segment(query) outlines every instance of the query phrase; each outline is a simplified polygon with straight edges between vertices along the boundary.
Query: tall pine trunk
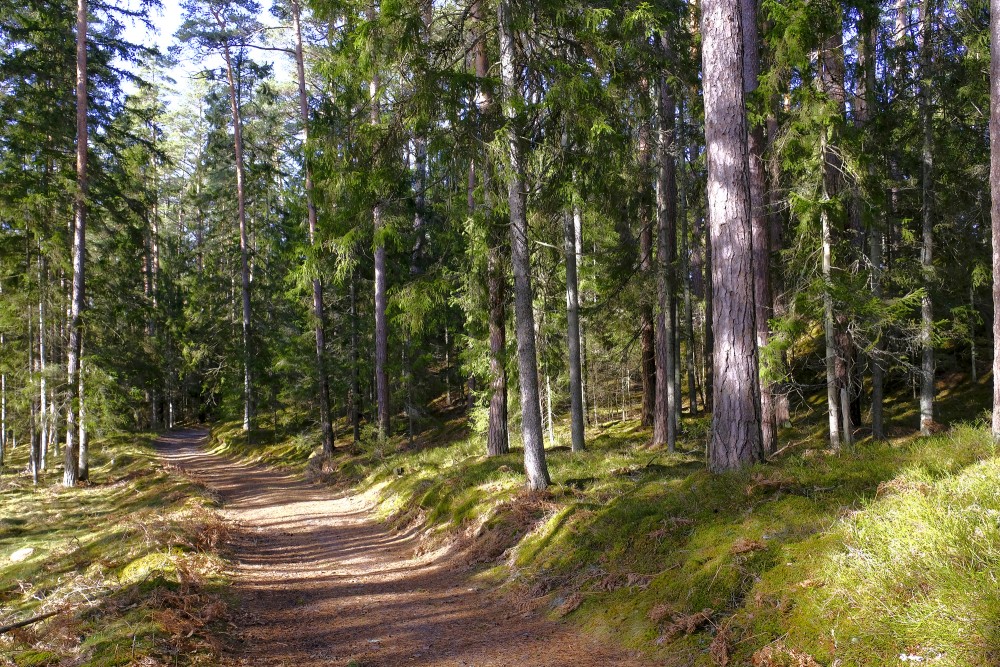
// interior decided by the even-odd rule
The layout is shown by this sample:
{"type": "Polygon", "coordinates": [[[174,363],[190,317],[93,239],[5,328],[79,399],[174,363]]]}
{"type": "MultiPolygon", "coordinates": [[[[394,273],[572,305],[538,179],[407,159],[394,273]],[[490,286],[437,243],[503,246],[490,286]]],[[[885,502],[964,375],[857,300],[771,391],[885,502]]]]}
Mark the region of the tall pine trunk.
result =
{"type": "MultiPolygon", "coordinates": [[[[387,374],[388,356],[387,283],[387,256],[382,234],[384,224],[382,204],[377,200],[372,210],[373,226],[375,239],[374,258],[375,354],[375,381],[377,417],[377,425],[380,438],[388,437],[391,425],[390,410],[390,393],[387,374]]],[[[376,127],[380,122],[381,111],[380,94],[380,77],[377,71],[373,73],[369,84],[370,106],[370,124],[376,127]]],[[[376,18],[375,6],[373,2],[369,10],[369,20],[373,22],[376,18]]]]}
{"type": "MultiPolygon", "coordinates": [[[[67,354],[67,368],[69,391],[69,402],[67,410],[67,435],[65,452],[63,485],[72,487],[80,480],[77,414],[80,410],[79,380],[83,329],[82,316],[84,305],[86,241],[88,132],[87,117],[88,104],[87,95],[87,45],[88,9],[87,0],[78,0],[76,46],[77,67],[76,78],[77,125],[75,214],[73,230],[72,259],[73,280],[70,304],[69,343],[67,354]]],[[[36,433],[32,441],[38,441],[36,433]]]]}
{"type": "MultiPolygon", "coordinates": [[[[656,192],[657,228],[657,286],[658,306],[655,350],[656,354],[656,397],[653,444],[659,446],[666,445],[670,453],[675,450],[678,424],[676,409],[679,396],[675,386],[675,367],[677,363],[674,344],[675,334],[675,272],[677,205],[677,189],[674,152],[675,136],[675,102],[665,74],[661,74],[657,83],[656,113],[657,119],[657,169],[656,192]]],[[[669,54],[668,38],[664,35],[661,39],[663,55],[669,54]]]]}
{"type": "Polygon", "coordinates": [[[498,21],[504,118],[506,122],[506,141],[508,153],[508,197],[511,227],[512,260],[514,280],[515,324],[517,342],[525,469],[528,489],[543,490],[551,483],[546,463],[542,434],[531,278],[531,268],[526,209],[526,193],[522,141],[516,99],[522,94],[521,71],[514,32],[511,0],[498,0],[498,21]]]}
{"type": "MultiPolygon", "coordinates": [[[[253,412],[251,365],[251,314],[248,229],[246,209],[246,185],[243,134],[243,127],[238,88],[230,49],[227,43],[223,51],[230,97],[230,105],[233,121],[238,218],[240,240],[241,266],[241,321],[244,375],[244,401],[243,430],[249,434],[252,424],[253,412]]],[[[215,15],[220,29],[225,31],[226,27],[220,16],[215,15]]]]}
{"type": "Polygon", "coordinates": [[[922,10],[921,68],[920,112],[922,131],[921,171],[922,211],[922,244],[920,257],[924,291],[921,301],[921,326],[920,333],[921,355],[920,410],[920,431],[923,436],[931,435],[934,419],[934,404],[935,390],[934,383],[935,361],[932,333],[933,325],[933,301],[932,297],[933,277],[933,146],[931,69],[932,63],[932,46],[931,41],[934,6],[931,0],[923,0],[922,10]]]}
{"type": "Polygon", "coordinates": [[[581,344],[579,314],[579,289],[577,271],[576,225],[580,218],[579,211],[575,204],[564,212],[564,251],[566,263],[567,329],[569,360],[571,451],[583,451],[585,447],[585,428],[582,379],[581,344]]]}
{"type": "Polygon", "coordinates": [[[713,396],[714,412],[709,454],[709,468],[717,472],[739,468],[762,460],[759,374],[755,324],[755,314],[747,119],[745,110],[742,63],[743,51],[739,0],[703,0],[702,17],[705,129],[708,170],[707,199],[713,256],[713,329],[715,338],[713,396]]]}
{"type": "MultiPolygon", "coordinates": [[[[305,176],[305,192],[307,201],[309,242],[315,253],[318,249],[317,234],[317,212],[313,189],[313,173],[308,151],[309,131],[309,109],[305,73],[303,40],[301,25],[301,9],[299,0],[292,0],[291,4],[293,24],[296,39],[295,50],[300,120],[303,130],[303,160],[305,176]]],[[[316,372],[319,392],[318,396],[322,447],[325,456],[331,455],[334,450],[334,443],[330,404],[330,391],[325,362],[325,319],[323,289],[322,281],[317,273],[312,282],[313,315],[315,332],[316,372]]]]}
{"type": "Polygon", "coordinates": [[[1000,440],[1000,359],[1000,0],[990,0],[990,7],[990,114],[989,127],[991,164],[990,169],[992,259],[993,278],[992,295],[994,313],[992,330],[994,354],[993,365],[993,396],[992,433],[995,440],[1000,440]]]}
{"type": "MultiPolygon", "coordinates": [[[[490,457],[509,453],[508,410],[508,379],[506,363],[506,320],[508,292],[508,282],[504,259],[506,245],[502,227],[494,214],[492,196],[492,173],[488,159],[482,156],[482,196],[487,226],[487,281],[490,391],[488,413],[487,452],[490,457]]],[[[493,98],[487,84],[488,68],[484,20],[483,0],[475,0],[472,9],[472,16],[475,22],[474,65],[478,86],[476,103],[479,113],[479,131],[481,141],[487,139],[486,124],[493,107],[493,98]]],[[[469,178],[475,178],[473,171],[469,178]]]]}

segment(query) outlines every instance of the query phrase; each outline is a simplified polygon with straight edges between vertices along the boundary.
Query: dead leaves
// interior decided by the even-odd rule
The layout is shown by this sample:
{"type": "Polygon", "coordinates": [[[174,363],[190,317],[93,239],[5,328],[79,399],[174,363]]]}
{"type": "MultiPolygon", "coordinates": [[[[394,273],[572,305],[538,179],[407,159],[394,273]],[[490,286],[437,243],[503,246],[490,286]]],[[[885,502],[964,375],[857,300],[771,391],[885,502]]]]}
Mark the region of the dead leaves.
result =
{"type": "Polygon", "coordinates": [[[751,667],[820,667],[813,657],[805,653],[789,647],[779,640],[757,651],[751,658],[751,667]]]}
{"type": "MultiPolygon", "coordinates": [[[[687,615],[675,613],[671,615],[671,621],[663,630],[660,636],[655,642],[659,645],[668,644],[683,635],[691,635],[707,624],[709,624],[714,613],[714,610],[707,608],[699,612],[687,615]]],[[[658,611],[658,607],[649,613],[658,611]]]]}

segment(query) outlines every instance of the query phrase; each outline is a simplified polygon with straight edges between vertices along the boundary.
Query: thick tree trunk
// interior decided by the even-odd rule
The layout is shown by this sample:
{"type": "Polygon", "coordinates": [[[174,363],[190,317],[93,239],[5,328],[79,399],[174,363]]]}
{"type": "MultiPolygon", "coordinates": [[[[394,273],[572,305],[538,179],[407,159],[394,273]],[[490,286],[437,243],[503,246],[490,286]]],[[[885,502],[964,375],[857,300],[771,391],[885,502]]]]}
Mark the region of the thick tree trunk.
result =
{"type": "Polygon", "coordinates": [[[921,354],[920,411],[920,435],[929,436],[933,430],[935,389],[934,385],[935,359],[932,336],[933,322],[933,302],[932,298],[933,278],[933,160],[932,91],[930,83],[932,60],[932,47],[931,40],[934,8],[932,0],[923,0],[922,16],[920,112],[923,138],[921,156],[922,226],[921,266],[923,278],[924,293],[921,300],[921,328],[920,332],[921,354]]]}
{"type": "MultiPolygon", "coordinates": [[[[675,335],[675,272],[677,205],[677,189],[674,152],[675,134],[675,119],[674,98],[665,75],[661,74],[658,81],[656,109],[658,133],[657,144],[657,161],[658,165],[656,187],[657,233],[657,286],[658,306],[655,350],[656,354],[656,393],[653,444],[657,446],[666,445],[670,453],[676,448],[677,426],[676,406],[679,398],[675,385],[675,369],[677,362],[674,343],[675,335]]],[[[661,37],[664,54],[669,52],[665,37],[661,37]]]]}
{"type": "Polygon", "coordinates": [[[526,210],[523,155],[517,108],[514,100],[521,95],[521,70],[519,65],[510,0],[499,0],[497,4],[500,47],[501,75],[504,92],[504,115],[506,122],[506,140],[509,160],[508,193],[511,227],[512,261],[514,275],[515,317],[522,419],[522,434],[527,487],[533,490],[544,490],[550,483],[542,438],[537,361],[531,279],[531,267],[526,210]]]}
{"type": "MultiPolygon", "coordinates": [[[[292,0],[291,4],[293,24],[296,38],[295,51],[300,119],[303,129],[303,160],[305,176],[305,189],[307,204],[309,241],[314,250],[318,250],[317,234],[317,212],[313,190],[313,174],[308,152],[309,132],[309,109],[305,73],[303,40],[301,25],[301,9],[299,0],[292,0]]],[[[316,371],[319,393],[318,397],[322,448],[325,456],[330,456],[334,450],[334,441],[331,416],[329,380],[326,373],[325,350],[325,319],[323,285],[318,273],[312,280],[313,315],[315,331],[316,371]]]]}
{"type": "Polygon", "coordinates": [[[78,0],[77,17],[76,54],[77,58],[76,89],[77,114],[76,189],[74,204],[75,212],[72,251],[73,282],[70,304],[69,343],[67,358],[67,367],[69,390],[69,402],[67,410],[67,435],[64,464],[63,484],[71,488],[80,480],[79,459],[79,450],[77,438],[77,417],[80,407],[79,384],[81,345],[83,330],[82,317],[84,306],[86,243],[88,130],[87,121],[88,102],[87,97],[87,39],[88,17],[87,0],[78,0]]]}
{"type": "Polygon", "coordinates": [[[742,57],[743,53],[739,0],[703,0],[702,17],[705,129],[708,170],[707,199],[713,251],[713,326],[715,338],[714,411],[709,454],[709,468],[717,472],[739,468],[762,460],[759,373],[756,341],[749,166],[747,141],[748,131],[743,89],[742,57]]]}
{"type": "Polygon", "coordinates": [[[992,433],[995,440],[1000,440],[1000,369],[1000,0],[990,0],[990,111],[989,130],[991,154],[990,175],[991,209],[992,266],[993,272],[992,295],[994,315],[992,328],[994,356],[993,363],[993,394],[992,433]]]}

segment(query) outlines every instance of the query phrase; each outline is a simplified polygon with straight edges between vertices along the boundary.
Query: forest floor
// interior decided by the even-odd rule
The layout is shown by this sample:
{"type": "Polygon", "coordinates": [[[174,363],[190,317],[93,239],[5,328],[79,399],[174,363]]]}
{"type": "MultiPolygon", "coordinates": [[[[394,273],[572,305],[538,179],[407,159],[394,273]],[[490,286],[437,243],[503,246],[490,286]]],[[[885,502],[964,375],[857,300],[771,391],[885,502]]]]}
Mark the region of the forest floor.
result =
{"type": "Polygon", "coordinates": [[[553,621],[471,581],[468,565],[449,549],[425,552],[416,529],[393,531],[373,517],[374,496],[342,493],[305,481],[297,474],[236,461],[205,451],[206,432],[186,429],[161,438],[157,444],[163,460],[178,467],[223,499],[222,515],[230,527],[229,549],[233,564],[232,581],[239,611],[233,619],[237,627],[227,660],[230,665],[337,665],[390,667],[398,665],[499,667],[511,665],[539,667],[646,664],[639,655],[619,652],[585,635],[573,625],[553,621]]]}

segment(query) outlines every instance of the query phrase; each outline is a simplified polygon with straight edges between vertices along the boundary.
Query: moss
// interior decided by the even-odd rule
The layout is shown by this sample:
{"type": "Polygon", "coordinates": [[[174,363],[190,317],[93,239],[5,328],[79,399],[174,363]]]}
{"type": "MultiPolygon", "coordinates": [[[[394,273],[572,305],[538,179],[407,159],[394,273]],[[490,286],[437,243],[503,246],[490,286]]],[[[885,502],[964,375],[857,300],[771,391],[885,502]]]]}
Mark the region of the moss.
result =
{"type": "MultiPolygon", "coordinates": [[[[0,488],[5,519],[0,522],[0,543],[34,547],[36,552],[24,562],[10,563],[7,551],[0,555],[0,605],[4,610],[4,622],[67,606],[69,611],[32,626],[28,632],[0,637],[0,654],[17,656],[15,664],[49,664],[29,662],[27,656],[54,656],[52,664],[133,665],[140,658],[161,656],[179,644],[186,648],[181,664],[189,664],[215,654],[200,628],[190,637],[175,637],[162,624],[183,595],[204,591],[221,580],[221,560],[204,537],[219,524],[205,490],[174,472],[168,472],[158,462],[151,445],[152,435],[120,435],[92,443],[91,484],[70,490],[60,487],[61,470],[47,470],[42,484],[35,488],[26,476],[0,477],[0,488]]],[[[21,447],[11,452],[12,465],[20,465],[26,452],[21,447]]]]}

